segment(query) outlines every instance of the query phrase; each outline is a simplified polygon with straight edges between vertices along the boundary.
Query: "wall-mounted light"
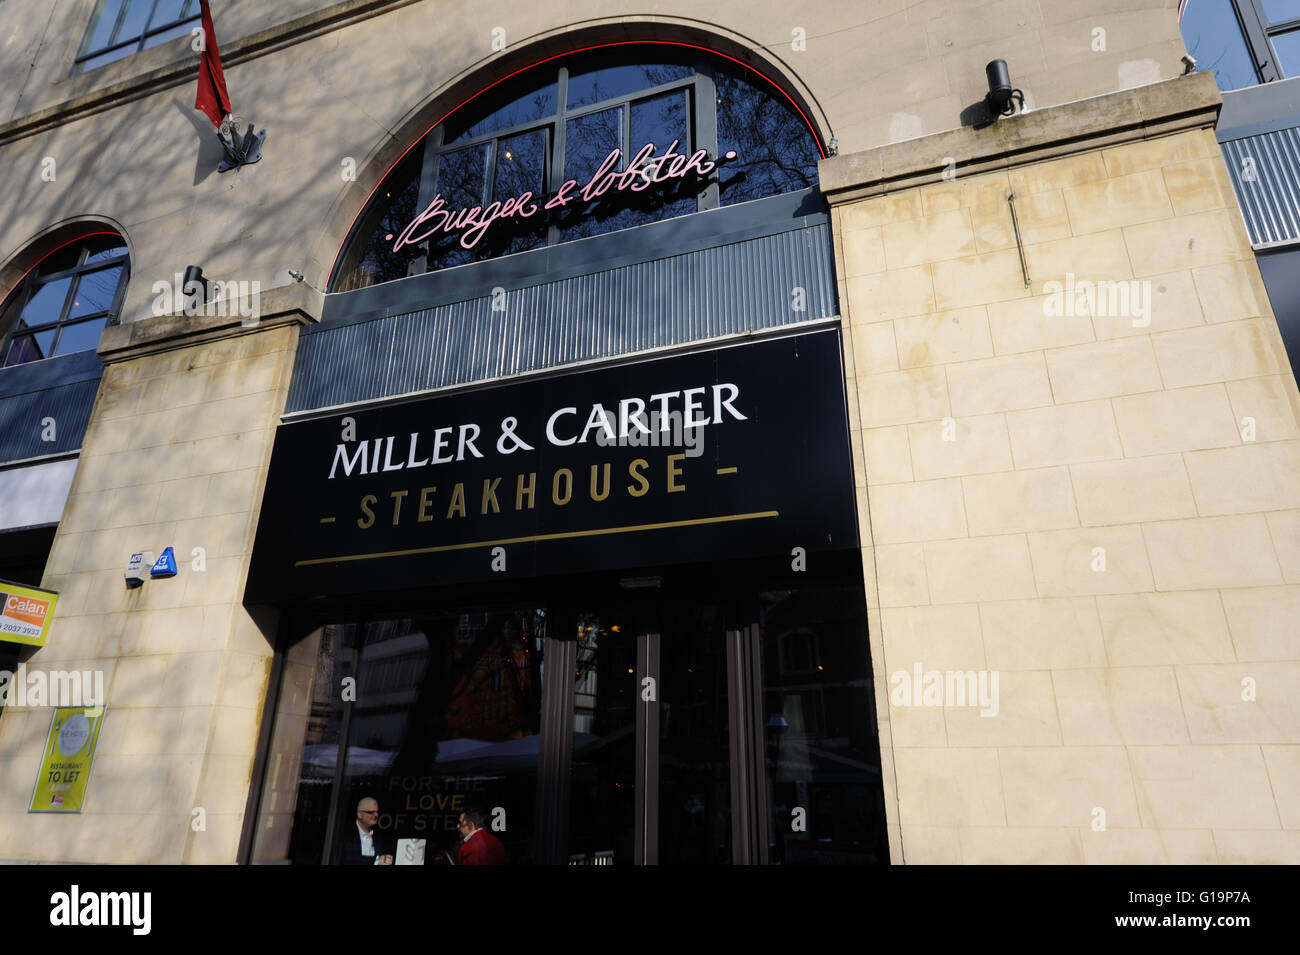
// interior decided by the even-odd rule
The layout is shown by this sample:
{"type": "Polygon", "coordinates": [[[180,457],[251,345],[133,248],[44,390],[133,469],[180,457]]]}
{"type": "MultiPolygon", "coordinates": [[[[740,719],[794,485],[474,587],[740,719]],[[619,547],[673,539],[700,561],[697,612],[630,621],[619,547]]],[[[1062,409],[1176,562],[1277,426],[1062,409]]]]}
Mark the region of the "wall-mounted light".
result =
{"type": "Polygon", "coordinates": [[[984,99],[993,120],[1000,116],[1009,116],[1017,112],[1017,105],[1020,111],[1024,111],[1024,95],[1022,91],[1012,87],[1008,68],[1005,60],[997,59],[987,64],[986,73],[989,91],[984,99]]]}

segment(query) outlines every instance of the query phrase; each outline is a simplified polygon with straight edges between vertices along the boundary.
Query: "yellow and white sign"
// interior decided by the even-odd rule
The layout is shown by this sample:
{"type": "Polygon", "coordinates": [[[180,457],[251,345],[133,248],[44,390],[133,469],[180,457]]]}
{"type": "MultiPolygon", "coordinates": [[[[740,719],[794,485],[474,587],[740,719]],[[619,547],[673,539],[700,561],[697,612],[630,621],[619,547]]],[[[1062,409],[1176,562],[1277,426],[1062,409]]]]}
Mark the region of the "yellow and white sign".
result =
{"type": "Polygon", "coordinates": [[[21,585],[0,580],[0,642],[17,643],[39,647],[44,646],[58,596],[56,592],[21,585]]]}
{"type": "Polygon", "coordinates": [[[80,812],[84,801],[86,788],[106,708],[63,707],[55,710],[45,747],[41,766],[29,809],[30,812],[80,812]]]}

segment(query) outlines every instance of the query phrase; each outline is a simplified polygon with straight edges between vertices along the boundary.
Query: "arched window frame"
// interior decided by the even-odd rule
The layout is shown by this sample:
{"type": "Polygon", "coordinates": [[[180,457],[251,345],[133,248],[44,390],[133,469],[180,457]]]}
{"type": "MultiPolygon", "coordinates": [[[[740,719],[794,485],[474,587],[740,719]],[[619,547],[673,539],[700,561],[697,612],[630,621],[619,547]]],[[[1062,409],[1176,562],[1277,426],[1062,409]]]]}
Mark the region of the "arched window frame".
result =
{"type": "Polygon", "coordinates": [[[61,352],[59,347],[65,328],[97,323],[100,330],[119,321],[126,290],[130,279],[130,255],[125,240],[116,232],[94,232],[67,242],[48,252],[30,268],[0,307],[0,370],[18,365],[88,350],[84,348],[61,352]],[[108,307],[83,314],[71,315],[84,276],[121,266],[121,270],[108,307]],[[22,313],[37,293],[51,282],[70,279],[56,320],[23,325],[22,313]],[[19,339],[35,340],[36,336],[53,331],[54,336],[50,343],[50,355],[17,360],[11,352],[19,339]],[[45,271],[41,267],[56,255],[63,254],[76,245],[74,264],[56,271],[45,271]],[[106,243],[92,241],[100,237],[115,239],[120,248],[111,255],[90,261],[91,257],[109,250],[95,248],[106,243]]]}
{"type": "MultiPolygon", "coordinates": [[[[720,151],[717,109],[699,109],[701,103],[718,103],[717,65],[735,64],[737,76],[773,101],[794,111],[820,159],[827,155],[822,139],[802,107],[772,78],[736,58],[699,45],[673,41],[644,40],[595,45],[548,57],[489,85],[447,113],[390,166],[358,213],[331,269],[330,291],[348,291],[372,282],[351,283],[354,273],[363,265],[365,252],[358,254],[357,245],[369,242],[375,232],[364,224],[383,220],[387,207],[376,207],[377,195],[387,186],[400,187],[398,171],[403,164],[418,165],[415,210],[425,209],[435,196],[440,159],[447,154],[475,146],[489,146],[481,198],[484,205],[491,201],[497,149],[501,141],[545,130],[547,155],[542,195],[549,197],[566,178],[566,127],[573,120],[614,109],[622,110],[620,171],[642,142],[630,142],[630,113],[633,105],[678,91],[687,91],[690,143],[678,148],[688,154],[702,148],[714,159],[720,151]],[[567,106],[571,62],[584,54],[622,56],[620,47],[648,55],[630,60],[632,64],[658,64],[654,50],[672,50],[692,67],[692,75],[572,108],[567,106]],[[555,90],[556,110],[545,116],[475,136],[444,141],[446,129],[463,116],[491,117],[493,110],[484,106],[478,97],[517,75],[533,75],[551,64],[555,79],[534,89],[555,90]]],[[[698,194],[694,213],[724,206],[719,190],[720,170],[714,170],[698,194]]],[[[391,275],[378,281],[388,281],[449,267],[444,265],[429,266],[426,256],[418,254],[409,259],[405,275],[391,275]]],[[[531,248],[551,247],[571,240],[560,235],[560,224],[548,222],[544,239],[531,248]]],[[[646,221],[660,221],[688,213],[677,212],[646,221]]],[[[388,221],[394,233],[407,221],[388,221]]]]}

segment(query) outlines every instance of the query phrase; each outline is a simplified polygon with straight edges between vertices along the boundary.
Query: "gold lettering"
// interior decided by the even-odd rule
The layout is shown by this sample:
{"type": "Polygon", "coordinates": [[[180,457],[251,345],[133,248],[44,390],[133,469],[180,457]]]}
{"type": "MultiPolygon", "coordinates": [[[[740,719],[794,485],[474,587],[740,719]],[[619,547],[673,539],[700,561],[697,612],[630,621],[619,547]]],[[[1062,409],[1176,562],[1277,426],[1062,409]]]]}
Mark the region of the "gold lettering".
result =
{"type": "Polygon", "coordinates": [[[644,496],[649,491],[649,482],[641,471],[649,467],[649,462],[645,459],[639,458],[632,461],[629,465],[629,476],[639,484],[639,488],[633,485],[628,485],[627,489],[629,494],[634,497],[644,496]]]}
{"type": "Polygon", "coordinates": [[[357,520],[358,527],[362,529],[367,529],[373,525],[375,517],[373,512],[369,507],[377,502],[377,496],[368,494],[363,497],[361,501],[361,509],[366,516],[357,520]]]}
{"type": "Polygon", "coordinates": [[[433,516],[427,512],[429,507],[432,503],[430,496],[437,491],[436,486],[421,488],[420,497],[420,502],[417,522],[429,522],[433,520],[433,516]]]}
{"type": "Polygon", "coordinates": [[[454,512],[458,512],[459,516],[466,517],[466,509],[463,483],[459,482],[455,484],[446,517],[451,518],[454,512]]]}
{"type": "Polygon", "coordinates": [[[677,482],[676,478],[680,477],[683,473],[680,464],[685,459],[685,454],[674,454],[667,457],[668,470],[667,491],[671,493],[685,490],[684,484],[677,482]]]}
{"type": "Polygon", "coordinates": [[[409,493],[407,490],[393,491],[390,495],[394,502],[392,523],[395,527],[399,522],[400,509],[403,498],[409,493]]]}
{"type": "Polygon", "coordinates": [[[501,477],[493,480],[484,479],[483,484],[483,488],[481,510],[481,515],[486,515],[488,511],[489,502],[493,513],[499,513],[499,508],[495,494],[497,485],[501,482],[501,477]]]}
{"type": "Polygon", "coordinates": [[[525,486],[523,474],[519,475],[517,479],[516,510],[522,509],[522,504],[525,494],[528,499],[528,509],[533,509],[536,472],[531,472],[528,476],[528,482],[525,486]]]}
{"type": "Polygon", "coordinates": [[[553,503],[559,506],[565,505],[570,501],[572,492],[572,472],[566,468],[562,468],[555,472],[553,480],[553,489],[552,493],[553,503]],[[565,481],[565,490],[562,499],[559,491],[562,476],[565,481]]]}
{"type": "Polygon", "coordinates": [[[610,464],[606,462],[603,466],[603,491],[597,492],[597,471],[598,465],[591,465],[590,470],[590,490],[592,501],[603,501],[608,497],[610,488],[610,464]]]}

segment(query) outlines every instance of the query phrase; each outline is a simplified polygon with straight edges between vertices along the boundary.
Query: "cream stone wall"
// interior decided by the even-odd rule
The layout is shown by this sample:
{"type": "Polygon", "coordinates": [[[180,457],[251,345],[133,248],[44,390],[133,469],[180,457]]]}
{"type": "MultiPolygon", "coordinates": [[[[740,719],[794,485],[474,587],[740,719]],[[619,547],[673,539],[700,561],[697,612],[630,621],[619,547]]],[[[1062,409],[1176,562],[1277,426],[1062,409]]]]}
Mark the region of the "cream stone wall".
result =
{"type": "Polygon", "coordinates": [[[1198,129],[850,202],[833,209],[873,655],[895,859],[910,863],[1300,863],[1300,398],[1212,130],[1198,129]],[[924,670],[998,674],[998,715],[982,717],[978,706],[895,705],[890,695],[919,662],[924,670]],[[1138,315],[1050,314],[1051,283],[1068,280],[1133,281],[1150,290],[1149,326],[1138,315]],[[1007,197],[1013,191],[1031,284],[1024,283],[1007,197]]]}
{"type": "Polygon", "coordinates": [[[264,634],[242,605],[242,593],[275,428],[284,405],[297,337],[296,325],[281,326],[114,363],[107,366],[72,489],[41,584],[61,593],[49,642],[28,661],[29,668],[103,670],[107,708],[83,812],[78,816],[27,814],[52,710],[11,708],[0,720],[0,859],[135,863],[227,863],[235,861],[270,668],[273,633],[264,634]],[[122,573],[131,552],[148,549],[157,554],[167,545],[174,546],[180,573],[128,590],[122,573]],[[202,548],[206,569],[195,570],[194,548],[202,548]],[[206,828],[196,832],[196,807],[204,810],[206,828]]]}

